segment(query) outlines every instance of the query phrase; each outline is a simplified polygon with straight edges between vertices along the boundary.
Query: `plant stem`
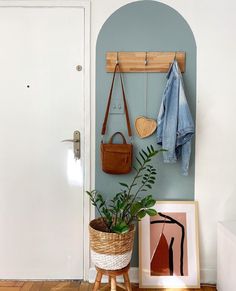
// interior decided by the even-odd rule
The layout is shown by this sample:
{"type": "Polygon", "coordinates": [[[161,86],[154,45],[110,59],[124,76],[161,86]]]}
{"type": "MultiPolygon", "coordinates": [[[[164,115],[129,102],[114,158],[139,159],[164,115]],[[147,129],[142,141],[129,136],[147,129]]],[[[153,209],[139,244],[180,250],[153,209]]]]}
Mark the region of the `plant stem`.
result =
{"type": "Polygon", "coordinates": [[[151,175],[151,173],[149,173],[149,174],[146,181],[139,187],[133,198],[131,202],[131,205],[133,203],[135,199],[138,194],[147,183],[151,175]]]}
{"type": "Polygon", "coordinates": [[[117,221],[118,211],[116,211],[114,222],[114,225],[116,225],[117,221]]]}
{"type": "Polygon", "coordinates": [[[100,210],[100,209],[94,201],[94,203],[96,208],[99,213],[100,217],[101,217],[106,228],[107,229],[109,230],[110,233],[110,230],[109,226],[106,222],[105,218],[102,214],[100,210]]]}
{"type": "MultiPolygon", "coordinates": [[[[132,200],[131,201],[130,206],[125,210],[128,211],[130,209],[136,198],[138,194],[146,184],[148,181],[151,175],[151,173],[149,173],[149,174],[146,181],[139,187],[132,200]]],[[[129,225],[134,218],[136,216],[131,216],[130,219],[129,219],[127,224],[129,225]]]]}
{"type": "Polygon", "coordinates": [[[137,178],[143,168],[143,167],[139,169],[132,182],[130,186],[127,194],[127,198],[131,197],[130,196],[131,190],[134,185],[137,178]]]}
{"type": "MultiPolygon", "coordinates": [[[[129,190],[127,194],[127,201],[129,201],[130,197],[131,190],[133,187],[139,175],[144,169],[144,167],[146,163],[146,161],[143,162],[143,163],[137,172],[137,173],[134,178],[129,188],[129,190]]],[[[124,219],[124,216],[125,218],[127,212],[130,208],[136,197],[138,193],[141,189],[140,188],[144,187],[143,186],[143,184],[139,189],[132,200],[132,201],[128,207],[129,208],[125,208],[123,212],[122,219],[124,219]]]]}
{"type": "MultiPolygon", "coordinates": [[[[133,179],[133,180],[129,188],[128,189],[127,197],[126,200],[129,201],[130,197],[131,189],[132,189],[134,185],[136,180],[137,180],[137,178],[142,170],[143,170],[143,165],[137,172],[137,173],[133,179]]],[[[127,209],[128,209],[129,209],[129,205],[128,208],[126,206],[123,212],[122,218],[123,220],[126,215],[127,209]]]]}

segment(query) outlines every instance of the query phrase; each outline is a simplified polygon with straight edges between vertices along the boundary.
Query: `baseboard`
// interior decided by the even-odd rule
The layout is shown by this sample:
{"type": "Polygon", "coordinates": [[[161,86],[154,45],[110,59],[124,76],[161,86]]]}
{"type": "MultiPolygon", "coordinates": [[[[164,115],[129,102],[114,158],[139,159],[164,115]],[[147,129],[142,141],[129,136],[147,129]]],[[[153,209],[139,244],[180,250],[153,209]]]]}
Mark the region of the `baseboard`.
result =
{"type": "MultiPolygon", "coordinates": [[[[216,282],[216,269],[208,269],[204,268],[206,269],[201,269],[200,273],[201,277],[201,283],[210,284],[215,284],[216,282]]],[[[129,273],[130,281],[133,283],[138,283],[139,281],[139,269],[136,267],[131,267],[129,273]]],[[[89,282],[92,283],[95,281],[96,275],[96,269],[94,268],[90,268],[89,273],[89,282]]],[[[103,284],[104,283],[107,283],[107,278],[105,275],[102,279],[103,284]]],[[[118,281],[120,282],[124,281],[122,279],[122,277],[118,277],[118,281]]]]}
{"type": "Polygon", "coordinates": [[[217,278],[217,273],[216,269],[210,268],[212,269],[208,268],[202,268],[200,271],[200,272],[201,283],[212,284],[216,284],[217,278]]]}

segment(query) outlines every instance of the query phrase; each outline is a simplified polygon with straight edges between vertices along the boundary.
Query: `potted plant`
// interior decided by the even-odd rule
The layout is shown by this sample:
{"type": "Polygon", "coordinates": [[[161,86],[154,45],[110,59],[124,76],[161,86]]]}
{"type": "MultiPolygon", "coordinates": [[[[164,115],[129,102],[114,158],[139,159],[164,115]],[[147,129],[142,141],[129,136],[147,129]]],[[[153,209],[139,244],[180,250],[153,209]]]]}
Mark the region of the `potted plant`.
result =
{"type": "Polygon", "coordinates": [[[141,193],[147,193],[155,182],[157,173],[155,168],[151,164],[152,159],[162,150],[155,150],[152,145],[145,150],[141,150],[136,158],[137,166],[132,168],[134,168],[135,172],[133,179],[129,185],[122,182],[119,183],[122,188],[120,192],[115,194],[113,198],[109,201],[105,200],[102,194],[95,190],[86,192],[90,198],[92,205],[94,205],[98,212],[100,217],[91,221],[89,226],[91,254],[92,260],[97,267],[108,270],[114,270],[126,267],[130,261],[132,253],[135,229],[135,221],[142,219],[145,215],[153,216],[157,214],[156,210],[151,208],[155,205],[155,199],[149,194],[144,196],[140,196],[141,193]]]}

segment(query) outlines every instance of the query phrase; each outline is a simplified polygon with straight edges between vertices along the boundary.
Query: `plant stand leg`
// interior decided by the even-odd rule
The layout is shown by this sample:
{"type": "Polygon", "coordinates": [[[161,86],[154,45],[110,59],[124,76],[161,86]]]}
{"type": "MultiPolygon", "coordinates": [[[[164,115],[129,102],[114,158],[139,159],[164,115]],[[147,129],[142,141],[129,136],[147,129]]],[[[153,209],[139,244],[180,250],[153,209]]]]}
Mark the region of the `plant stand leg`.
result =
{"type": "Polygon", "coordinates": [[[99,290],[101,284],[102,276],[103,276],[102,272],[98,271],[97,270],[96,280],[94,284],[93,291],[95,291],[99,290]]]}
{"type": "Polygon", "coordinates": [[[111,276],[111,291],[116,291],[116,276],[111,276]]]}
{"type": "Polygon", "coordinates": [[[128,272],[125,272],[123,275],[124,279],[124,283],[127,291],[132,291],[132,289],[129,278],[128,272]]]}

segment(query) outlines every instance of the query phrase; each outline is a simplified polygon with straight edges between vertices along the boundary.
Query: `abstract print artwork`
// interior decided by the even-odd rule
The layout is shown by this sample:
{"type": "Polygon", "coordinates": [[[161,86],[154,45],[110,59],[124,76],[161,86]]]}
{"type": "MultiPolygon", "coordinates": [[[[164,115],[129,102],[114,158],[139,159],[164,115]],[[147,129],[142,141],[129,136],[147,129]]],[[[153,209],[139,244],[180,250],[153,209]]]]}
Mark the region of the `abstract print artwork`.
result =
{"type": "Polygon", "coordinates": [[[145,217],[139,224],[139,233],[140,287],[159,288],[157,287],[172,288],[199,288],[199,262],[197,214],[197,203],[188,201],[157,201],[155,208],[159,214],[151,217],[145,217]]]}
{"type": "Polygon", "coordinates": [[[151,276],[171,276],[175,275],[182,276],[188,276],[187,251],[187,244],[186,221],[186,213],[163,213],[159,212],[157,216],[151,217],[150,222],[150,264],[151,276]]]}

